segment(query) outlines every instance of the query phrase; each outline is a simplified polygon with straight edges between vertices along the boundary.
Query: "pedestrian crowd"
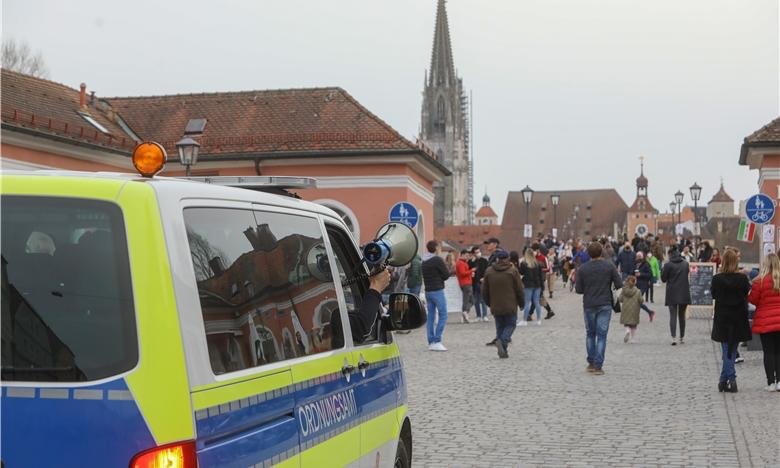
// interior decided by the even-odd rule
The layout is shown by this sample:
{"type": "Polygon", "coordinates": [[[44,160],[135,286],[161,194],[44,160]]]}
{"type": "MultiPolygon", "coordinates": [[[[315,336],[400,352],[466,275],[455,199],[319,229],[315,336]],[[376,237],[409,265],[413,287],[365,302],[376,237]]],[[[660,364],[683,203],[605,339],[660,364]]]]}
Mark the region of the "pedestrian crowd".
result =
{"type": "Polygon", "coordinates": [[[587,371],[595,375],[603,375],[608,331],[612,313],[618,313],[624,329],[623,343],[635,343],[642,310],[653,323],[657,313],[648,305],[654,303],[654,286],[660,281],[666,284],[664,304],[669,312],[669,330],[672,346],[684,345],[688,307],[692,303],[689,279],[691,262],[713,262],[715,273],[711,286],[714,308],[711,338],[722,346],[722,369],[717,388],[722,392],[737,392],[735,364],[741,361],[738,345],[751,340],[753,333],[760,336],[768,391],[780,391],[780,259],[774,254],[766,256],[759,271],[749,273],[740,268],[740,251],[732,247],[724,247],[723,252],[707,243],[680,238],[667,247],[650,233],[622,242],[606,237],[586,242],[581,239],[564,242],[542,235],[520,252],[504,250],[497,238],[489,238],[481,245],[461,250],[456,259],[452,253],[443,255],[441,242],[427,241],[425,254],[414,259],[392,288],[419,295],[423,286],[428,317],[427,336],[429,351],[447,351],[442,341],[447,321],[447,303],[444,284],[451,276],[456,277],[462,298],[460,316],[463,323],[495,321],[496,337],[487,344],[496,347],[499,358],[507,358],[516,327],[541,326],[544,320],[556,316],[547,299],[552,299],[559,278],[565,288],[582,295],[587,371]]]}

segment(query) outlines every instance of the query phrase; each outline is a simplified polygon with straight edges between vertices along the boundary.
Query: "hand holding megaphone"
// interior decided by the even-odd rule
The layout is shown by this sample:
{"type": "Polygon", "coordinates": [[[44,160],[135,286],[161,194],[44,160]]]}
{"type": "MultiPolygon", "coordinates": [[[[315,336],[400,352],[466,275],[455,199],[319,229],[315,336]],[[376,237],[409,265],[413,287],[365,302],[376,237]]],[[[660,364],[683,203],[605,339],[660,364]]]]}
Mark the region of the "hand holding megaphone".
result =
{"type": "Polygon", "coordinates": [[[391,272],[390,268],[384,268],[374,274],[370,278],[370,288],[376,291],[381,294],[389,285],[391,281],[391,272]]]}

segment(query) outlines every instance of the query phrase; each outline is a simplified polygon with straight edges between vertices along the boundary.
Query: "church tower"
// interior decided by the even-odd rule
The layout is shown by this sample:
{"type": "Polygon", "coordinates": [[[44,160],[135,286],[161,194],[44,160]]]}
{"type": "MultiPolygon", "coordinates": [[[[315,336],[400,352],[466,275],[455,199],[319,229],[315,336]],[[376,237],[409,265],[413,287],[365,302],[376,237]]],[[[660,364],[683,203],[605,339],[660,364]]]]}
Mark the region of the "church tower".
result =
{"type": "Polygon", "coordinates": [[[434,220],[436,226],[473,224],[473,176],[468,144],[469,135],[468,120],[468,101],[462,89],[462,79],[456,75],[452,53],[445,0],[438,0],[436,21],[430,67],[426,74],[423,93],[420,140],[434,152],[438,160],[453,173],[434,187],[434,220]]]}
{"type": "Polygon", "coordinates": [[[643,173],[643,165],[644,157],[640,157],[640,175],[636,180],[636,185],[637,189],[635,201],[628,210],[626,224],[628,237],[631,238],[636,234],[643,236],[649,233],[657,234],[656,212],[649,200],[648,195],[648,180],[643,173]]]}

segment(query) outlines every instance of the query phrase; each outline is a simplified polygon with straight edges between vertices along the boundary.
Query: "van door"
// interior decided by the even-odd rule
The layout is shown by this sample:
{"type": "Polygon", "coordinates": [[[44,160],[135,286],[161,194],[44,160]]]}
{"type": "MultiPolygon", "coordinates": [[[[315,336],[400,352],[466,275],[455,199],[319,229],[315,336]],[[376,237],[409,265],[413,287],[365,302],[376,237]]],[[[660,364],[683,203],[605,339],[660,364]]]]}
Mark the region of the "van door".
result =
{"type": "MultiPolygon", "coordinates": [[[[242,466],[299,465],[299,427],[295,414],[296,399],[292,368],[298,356],[313,350],[295,339],[298,330],[291,305],[303,292],[300,286],[304,264],[300,259],[307,240],[296,234],[296,228],[285,224],[283,214],[259,224],[250,205],[245,203],[244,208],[219,206],[189,206],[184,208],[183,217],[191,258],[188,274],[192,284],[197,285],[197,299],[190,293],[195,304],[184,304],[183,311],[199,310],[198,316],[187,317],[182,322],[193,328],[186,331],[193,406],[197,435],[196,444],[199,466],[242,466]],[[192,323],[203,324],[197,330],[192,323]]],[[[307,337],[307,328],[301,331],[307,337]]]]}
{"type": "MultiPolygon", "coordinates": [[[[377,322],[369,335],[362,337],[353,337],[354,347],[352,353],[358,371],[354,379],[357,390],[357,402],[361,413],[361,449],[360,466],[387,466],[393,464],[397,441],[400,428],[396,412],[400,400],[405,397],[401,391],[402,386],[401,365],[399,351],[395,344],[384,344],[379,340],[377,322]]],[[[330,223],[326,223],[327,232],[342,280],[340,285],[343,289],[347,310],[354,310],[359,307],[368,288],[366,277],[366,269],[351,238],[342,228],[330,223]],[[356,278],[361,278],[357,281],[349,281],[356,278]]]]}

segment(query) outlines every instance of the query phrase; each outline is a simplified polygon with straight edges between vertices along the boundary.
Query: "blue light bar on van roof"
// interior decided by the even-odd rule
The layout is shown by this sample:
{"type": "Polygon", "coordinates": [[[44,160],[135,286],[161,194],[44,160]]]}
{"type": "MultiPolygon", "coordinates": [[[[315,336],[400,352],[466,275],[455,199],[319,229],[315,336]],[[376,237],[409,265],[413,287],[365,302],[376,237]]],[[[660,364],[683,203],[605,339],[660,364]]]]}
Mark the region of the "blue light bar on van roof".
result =
{"type": "Polygon", "coordinates": [[[185,177],[184,179],[216,185],[259,190],[275,188],[280,189],[302,189],[317,188],[317,183],[316,179],[308,177],[282,176],[206,176],[204,177],[185,177]]]}

